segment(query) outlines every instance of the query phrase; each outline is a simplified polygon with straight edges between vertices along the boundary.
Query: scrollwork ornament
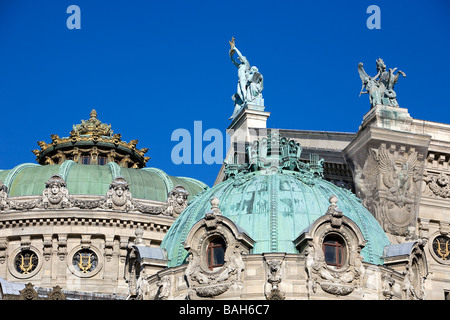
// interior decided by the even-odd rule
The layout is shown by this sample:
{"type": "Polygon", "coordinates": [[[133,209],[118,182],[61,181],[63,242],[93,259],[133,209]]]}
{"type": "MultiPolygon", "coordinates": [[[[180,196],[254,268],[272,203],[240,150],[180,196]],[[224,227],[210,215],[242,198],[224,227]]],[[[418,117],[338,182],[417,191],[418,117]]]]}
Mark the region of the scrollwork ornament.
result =
{"type": "Polygon", "coordinates": [[[190,289],[189,295],[190,299],[194,299],[195,297],[210,298],[215,297],[224,293],[230,288],[234,286],[239,288],[241,285],[241,276],[245,266],[241,256],[241,250],[239,244],[237,243],[231,245],[226,249],[224,265],[218,271],[213,271],[205,270],[202,266],[197,252],[191,248],[189,255],[187,259],[188,263],[185,273],[190,289]]]}
{"type": "Polygon", "coordinates": [[[267,281],[270,285],[271,288],[269,293],[266,293],[266,300],[285,300],[285,295],[280,291],[279,286],[282,280],[281,271],[282,260],[274,259],[266,261],[269,273],[268,272],[267,281]]]}

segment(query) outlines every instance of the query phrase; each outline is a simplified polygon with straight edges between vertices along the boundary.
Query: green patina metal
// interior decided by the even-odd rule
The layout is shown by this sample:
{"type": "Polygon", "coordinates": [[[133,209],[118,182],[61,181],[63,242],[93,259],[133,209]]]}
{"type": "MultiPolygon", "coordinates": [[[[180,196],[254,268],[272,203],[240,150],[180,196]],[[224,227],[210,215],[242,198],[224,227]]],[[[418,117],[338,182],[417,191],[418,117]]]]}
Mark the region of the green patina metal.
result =
{"type": "Polygon", "coordinates": [[[110,163],[104,166],[96,165],[82,165],[68,160],[59,165],[21,164],[10,170],[6,170],[0,171],[0,179],[8,188],[8,195],[11,197],[18,196],[41,195],[45,187],[45,182],[53,175],[58,174],[66,181],[69,194],[92,195],[97,195],[102,196],[106,194],[113,179],[120,175],[127,181],[130,186],[130,190],[134,198],[152,200],[164,202],[167,198],[170,186],[183,185],[190,194],[189,199],[191,199],[200,192],[209,187],[202,182],[189,178],[174,177],[167,175],[164,171],[154,168],[145,168],[141,169],[127,168],[122,168],[115,164],[110,163]]]}
{"type": "Polygon", "coordinates": [[[27,163],[16,166],[13,170],[8,170],[9,173],[4,182],[8,189],[9,197],[27,195],[41,195],[43,190],[45,187],[45,182],[53,175],[58,174],[60,166],[58,165],[51,165],[43,167],[36,164],[27,163]]]}
{"type": "MultiPolygon", "coordinates": [[[[338,204],[343,213],[358,225],[367,241],[366,247],[361,251],[365,261],[375,264],[381,264],[384,247],[390,243],[382,228],[368,210],[364,208],[359,199],[349,191],[334,185],[321,177],[320,160],[313,163],[300,163],[300,146],[288,140],[286,145],[290,145],[290,150],[296,150],[296,155],[286,156],[281,147],[279,152],[256,152],[253,163],[227,166],[226,172],[227,180],[202,193],[194,199],[185,211],[181,214],[170,228],[161,245],[168,253],[170,268],[184,263],[187,253],[183,245],[189,231],[195,223],[204,217],[205,213],[210,212],[210,199],[215,196],[220,200],[219,207],[223,215],[229,218],[248,233],[255,241],[253,253],[277,252],[298,253],[293,242],[300,234],[318,218],[326,213],[331,195],[336,195],[339,200],[338,204]],[[316,169],[311,170],[315,165],[316,169]]],[[[278,137],[270,136],[267,140],[274,142],[278,137]]],[[[265,149],[268,144],[263,144],[265,149]]],[[[253,151],[251,146],[248,151],[253,151]]]]}

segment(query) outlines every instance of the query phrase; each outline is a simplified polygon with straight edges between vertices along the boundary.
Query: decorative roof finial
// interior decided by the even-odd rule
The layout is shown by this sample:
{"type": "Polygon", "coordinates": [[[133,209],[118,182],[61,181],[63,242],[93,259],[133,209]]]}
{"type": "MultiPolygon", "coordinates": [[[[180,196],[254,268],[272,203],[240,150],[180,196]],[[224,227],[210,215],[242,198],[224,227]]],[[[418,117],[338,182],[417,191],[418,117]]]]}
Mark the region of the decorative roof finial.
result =
{"type": "Polygon", "coordinates": [[[222,214],[218,206],[220,202],[218,198],[214,196],[211,200],[210,202],[211,204],[211,211],[215,214],[221,215],[222,214]]]}
{"type": "Polygon", "coordinates": [[[327,210],[326,214],[330,214],[332,216],[331,221],[331,225],[334,227],[340,227],[342,223],[343,212],[342,211],[337,205],[338,199],[335,195],[332,195],[329,199],[330,205],[327,210]]]}
{"type": "Polygon", "coordinates": [[[91,113],[90,111],[90,118],[95,118],[96,120],[97,116],[97,113],[95,109],[92,109],[91,113]]]}

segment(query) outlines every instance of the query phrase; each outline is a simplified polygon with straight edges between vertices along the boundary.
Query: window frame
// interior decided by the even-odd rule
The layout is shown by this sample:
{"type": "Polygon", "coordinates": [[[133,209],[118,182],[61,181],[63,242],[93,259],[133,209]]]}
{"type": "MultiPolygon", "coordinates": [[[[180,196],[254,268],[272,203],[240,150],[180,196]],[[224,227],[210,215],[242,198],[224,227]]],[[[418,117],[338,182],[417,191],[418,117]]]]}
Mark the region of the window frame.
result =
{"type": "Polygon", "coordinates": [[[80,157],[79,163],[83,165],[90,165],[91,163],[91,156],[88,154],[82,154],[80,157]],[[86,162],[84,161],[87,160],[86,162]]]}
{"type": "Polygon", "coordinates": [[[108,160],[106,156],[98,156],[98,165],[106,165],[108,162],[108,160]]]}
{"type": "Polygon", "coordinates": [[[322,245],[322,251],[324,255],[324,260],[327,266],[331,266],[337,269],[341,269],[345,265],[346,257],[346,244],[343,238],[336,234],[327,234],[324,238],[322,245]],[[327,257],[325,251],[326,247],[329,248],[334,248],[334,261],[327,261],[327,257]]]}
{"type": "Polygon", "coordinates": [[[209,270],[214,270],[214,268],[218,268],[223,266],[225,264],[225,260],[226,242],[222,237],[218,236],[213,238],[209,241],[209,242],[206,248],[206,263],[209,270]],[[214,263],[215,251],[219,249],[220,248],[222,248],[221,258],[222,258],[223,263],[216,264],[214,263]],[[217,243],[220,242],[222,243],[217,243]]]}

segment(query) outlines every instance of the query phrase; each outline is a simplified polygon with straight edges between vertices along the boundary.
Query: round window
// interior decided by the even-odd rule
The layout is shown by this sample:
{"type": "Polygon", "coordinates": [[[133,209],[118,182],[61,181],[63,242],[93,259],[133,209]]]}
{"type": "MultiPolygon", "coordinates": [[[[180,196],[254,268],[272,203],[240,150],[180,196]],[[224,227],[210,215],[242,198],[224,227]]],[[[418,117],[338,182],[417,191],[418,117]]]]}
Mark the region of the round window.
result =
{"type": "Polygon", "coordinates": [[[89,273],[96,269],[96,268],[98,264],[98,258],[95,252],[89,249],[81,249],[76,252],[73,256],[72,262],[75,269],[80,272],[83,273],[89,273]]]}
{"type": "Polygon", "coordinates": [[[18,273],[25,275],[30,273],[34,271],[35,270],[37,266],[39,261],[38,256],[34,251],[30,250],[23,250],[17,254],[14,261],[15,269],[18,273]]]}
{"type": "Polygon", "coordinates": [[[432,244],[433,251],[437,256],[440,259],[445,261],[450,260],[450,238],[444,235],[440,235],[436,237],[435,237],[432,244]]]}

